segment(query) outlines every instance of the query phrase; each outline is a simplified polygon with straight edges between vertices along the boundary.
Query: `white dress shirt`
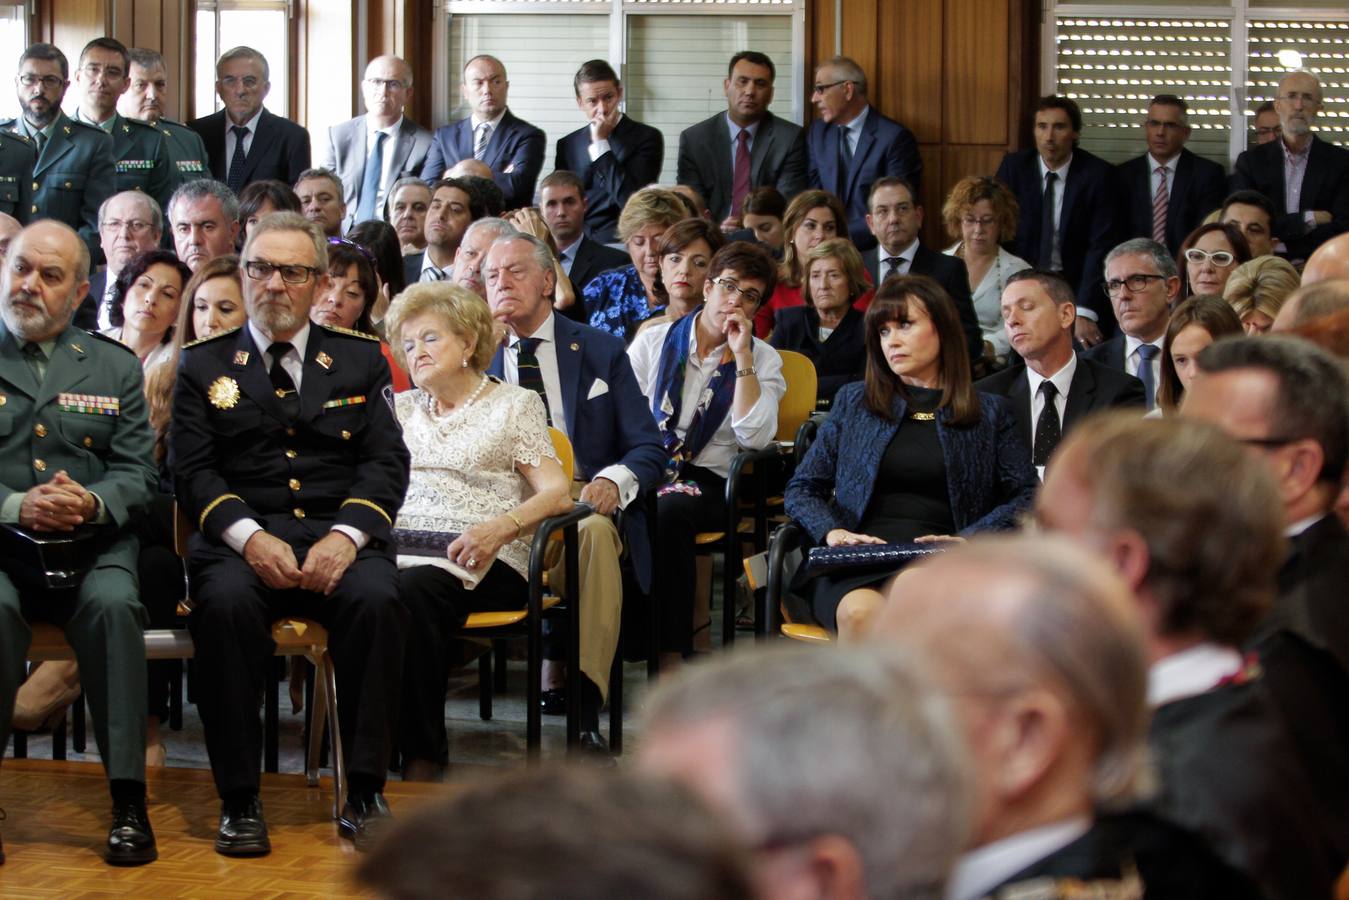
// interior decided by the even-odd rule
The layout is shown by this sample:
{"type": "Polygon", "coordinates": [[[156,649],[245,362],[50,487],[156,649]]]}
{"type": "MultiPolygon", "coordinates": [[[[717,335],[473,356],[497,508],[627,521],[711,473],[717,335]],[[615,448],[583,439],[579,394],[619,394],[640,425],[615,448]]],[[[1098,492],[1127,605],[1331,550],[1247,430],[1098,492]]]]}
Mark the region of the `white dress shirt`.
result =
{"type": "Polygon", "coordinates": [[[1077,840],[1090,830],[1092,820],[1084,816],[1046,825],[1010,836],[961,854],[947,883],[946,900],[976,900],[1021,871],[1077,840]]]}
{"type": "MultiPolygon", "coordinates": [[[[233,158],[237,138],[233,130],[236,125],[227,115],[225,122],[225,158],[227,167],[226,178],[228,178],[228,167],[233,158]]],[[[250,150],[263,109],[260,106],[258,112],[240,127],[247,129],[247,133],[243,137],[243,152],[246,157],[250,150]]]]}
{"type": "MultiPolygon", "coordinates": [[[[592,163],[605,153],[610,151],[610,144],[607,138],[602,140],[596,138],[596,127],[592,122],[589,126],[589,131],[591,140],[588,146],[588,154],[592,163]]],[[[615,123],[615,130],[624,117],[621,112],[618,119],[615,123]]]]}
{"type": "Polygon", "coordinates": [[[1285,529],[1284,533],[1285,537],[1290,538],[1296,537],[1326,517],[1326,513],[1318,513],[1289,524],[1285,529]]]}
{"type": "Polygon", "coordinates": [[[418,281],[422,282],[435,281],[453,281],[453,266],[448,266],[441,270],[432,260],[429,246],[423,253],[423,259],[418,281]],[[434,271],[438,271],[442,273],[443,277],[439,279],[433,278],[429,273],[434,271]]]}
{"type": "Polygon", "coordinates": [[[570,278],[571,272],[580,243],[584,240],[584,233],[567,246],[558,248],[558,257],[565,274],[570,278]]]}
{"type": "MultiPolygon", "coordinates": [[[[1025,369],[1029,386],[1031,410],[1031,428],[1032,442],[1041,414],[1045,407],[1045,400],[1040,388],[1041,384],[1048,379],[1058,391],[1053,401],[1059,417],[1061,432],[1064,419],[1068,394],[1078,364],[1077,355],[1073,353],[1066,364],[1046,379],[1028,365],[1025,369]]],[[[1037,472],[1042,482],[1044,477],[1044,466],[1036,466],[1037,472]]]]}
{"type": "Polygon", "coordinates": [[[1125,356],[1125,372],[1138,378],[1141,359],[1137,351],[1139,346],[1144,343],[1150,343],[1158,349],[1151,362],[1153,385],[1159,387],[1161,382],[1160,377],[1161,358],[1163,351],[1163,339],[1147,342],[1135,337],[1126,335],[1125,356]]]}
{"type": "Polygon", "coordinates": [[[908,275],[919,245],[919,239],[915,238],[912,242],[896,253],[892,253],[882,245],[877,246],[877,276],[879,281],[883,281],[891,274],[908,275]],[[886,258],[897,257],[899,261],[895,265],[893,271],[887,267],[886,258]]]}
{"type": "Polygon", "coordinates": [[[1151,205],[1151,198],[1156,196],[1159,184],[1162,178],[1165,178],[1168,198],[1173,190],[1177,164],[1179,159],[1179,154],[1166,163],[1160,163],[1150,152],[1147,156],[1149,168],[1149,174],[1151,193],[1149,199],[1149,209],[1151,205]],[[1159,166],[1165,170],[1163,176],[1156,173],[1159,166]]]}
{"type": "Polygon", "coordinates": [[[1149,706],[1154,709],[1175,701],[1202,694],[1214,688],[1224,679],[1240,671],[1243,664],[1242,654],[1233,648],[1205,642],[1171,655],[1155,663],[1149,668],[1147,698],[1149,706]]]}
{"type": "Polygon", "coordinates": [[[842,130],[842,135],[848,140],[849,155],[855,155],[860,138],[862,127],[866,120],[870,109],[869,105],[863,107],[862,111],[852,120],[839,126],[842,130]]]}

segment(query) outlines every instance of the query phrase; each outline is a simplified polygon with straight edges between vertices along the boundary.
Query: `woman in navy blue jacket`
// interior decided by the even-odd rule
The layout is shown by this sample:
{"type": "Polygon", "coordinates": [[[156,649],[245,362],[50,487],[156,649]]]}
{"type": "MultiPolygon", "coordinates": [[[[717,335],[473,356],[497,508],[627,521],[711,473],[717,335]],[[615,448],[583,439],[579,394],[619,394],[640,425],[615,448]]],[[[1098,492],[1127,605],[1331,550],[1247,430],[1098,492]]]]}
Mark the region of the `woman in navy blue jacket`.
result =
{"type": "MultiPolygon", "coordinates": [[[[957,540],[983,530],[1010,529],[1031,502],[1038,480],[1007,399],[974,391],[962,328],[953,302],[937,282],[923,275],[887,278],[865,315],[866,380],[842,387],[817,438],[786,488],[786,511],[808,531],[815,544],[839,545],[957,540]]],[[[861,572],[819,576],[806,585],[813,612],[820,624],[839,630],[841,638],[860,637],[881,605],[895,575],[870,569],[861,572]]]]}

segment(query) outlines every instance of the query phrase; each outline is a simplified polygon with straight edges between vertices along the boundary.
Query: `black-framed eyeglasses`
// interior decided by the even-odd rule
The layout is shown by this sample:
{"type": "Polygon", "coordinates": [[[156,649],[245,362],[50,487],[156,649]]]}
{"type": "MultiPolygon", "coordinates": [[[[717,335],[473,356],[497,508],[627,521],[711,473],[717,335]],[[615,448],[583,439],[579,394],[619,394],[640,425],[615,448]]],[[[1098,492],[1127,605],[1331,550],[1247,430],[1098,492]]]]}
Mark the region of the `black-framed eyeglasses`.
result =
{"type": "Polygon", "coordinates": [[[31,87],[40,83],[44,89],[52,89],[60,87],[67,83],[64,79],[54,75],[40,76],[28,73],[18,75],[18,82],[25,87],[31,87]]]}
{"type": "Polygon", "coordinates": [[[724,290],[729,293],[737,295],[747,303],[756,306],[761,302],[762,298],[761,294],[755,289],[741,289],[736,281],[725,277],[714,279],[714,283],[718,285],[724,290]]]}
{"type": "Polygon", "coordinates": [[[1256,135],[1263,136],[1272,135],[1277,136],[1281,135],[1281,125],[1275,125],[1273,126],[1262,126],[1255,129],[1256,135]]]}
{"type": "Polygon", "coordinates": [[[287,264],[279,265],[259,260],[249,260],[244,263],[244,269],[249,278],[258,281],[268,281],[274,272],[279,272],[283,281],[288,284],[305,284],[312,277],[321,275],[322,271],[313,267],[295,264],[287,264]]]}
{"type": "Polygon", "coordinates": [[[820,84],[818,83],[813,85],[812,94],[821,94],[833,87],[852,82],[848,78],[834,82],[825,84],[820,84]]]}
{"type": "Polygon", "coordinates": [[[1151,280],[1164,280],[1168,277],[1158,274],[1136,273],[1127,276],[1123,279],[1115,279],[1105,282],[1103,288],[1108,297],[1113,297],[1119,294],[1123,288],[1127,287],[1132,292],[1139,292],[1146,289],[1151,280]]]}
{"type": "Polygon", "coordinates": [[[369,85],[376,89],[382,88],[391,91],[395,91],[403,89],[406,85],[403,81],[396,79],[387,79],[368,77],[363,80],[369,85]]]}

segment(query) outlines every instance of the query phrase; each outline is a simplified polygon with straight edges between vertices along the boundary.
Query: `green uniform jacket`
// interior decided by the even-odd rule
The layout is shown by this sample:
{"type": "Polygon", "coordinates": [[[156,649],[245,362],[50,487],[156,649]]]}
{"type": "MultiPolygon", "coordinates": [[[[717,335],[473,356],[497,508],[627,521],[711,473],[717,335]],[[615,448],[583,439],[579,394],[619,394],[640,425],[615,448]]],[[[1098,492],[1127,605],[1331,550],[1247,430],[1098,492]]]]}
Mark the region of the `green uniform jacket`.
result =
{"type": "MultiPolygon", "coordinates": [[[[185,125],[162,117],[155,125],[164,136],[170,160],[171,180],[174,189],[181,184],[191,180],[210,178],[209,161],[206,148],[200,134],[185,125]]],[[[166,205],[164,210],[167,219],[168,210],[166,205]]],[[[166,234],[170,231],[166,225],[166,234]]]]}
{"type": "MultiPolygon", "coordinates": [[[[141,366],[135,355],[117,342],[70,326],[59,336],[40,388],[22,353],[23,343],[0,322],[0,505],[10,495],[49,481],[60,470],[102,499],[111,523],[121,530],[145,515],[159,479],[153,463],[153,436],[148,423],[141,366]]],[[[107,552],[126,559],[102,557],[99,565],[114,564],[136,573],[136,542],[116,541],[107,552]]]]}
{"type": "Polygon", "coordinates": [[[151,196],[164,209],[176,184],[165,139],[158,129],[140,120],[127,118],[115,113],[111,130],[116,168],[116,192],[139,190],[151,196]]]}
{"type": "Polygon", "coordinates": [[[8,131],[0,131],[0,211],[13,217],[26,225],[33,216],[34,208],[32,191],[33,171],[36,159],[36,153],[32,142],[25,137],[8,131]]]}

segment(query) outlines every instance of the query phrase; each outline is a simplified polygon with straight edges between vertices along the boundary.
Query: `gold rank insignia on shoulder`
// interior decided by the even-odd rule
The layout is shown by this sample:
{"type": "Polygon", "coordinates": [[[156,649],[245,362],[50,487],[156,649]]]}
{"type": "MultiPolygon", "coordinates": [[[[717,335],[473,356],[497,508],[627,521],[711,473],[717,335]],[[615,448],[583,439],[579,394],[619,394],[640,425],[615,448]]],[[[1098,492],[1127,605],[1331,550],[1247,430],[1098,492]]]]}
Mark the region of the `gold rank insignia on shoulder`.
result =
{"type": "Polygon", "coordinates": [[[82,346],[77,343],[71,342],[69,345],[71,349],[78,353],[82,354],[85,352],[82,346]]]}
{"type": "Polygon", "coordinates": [[[351,397],[334,399],[325,402],[322,408],[325,409],[337,408],[354,405],[364,404],[367,400],[366,395],[360,395],[351,397]]]}
{"type": "Polygon", "coordinates": [[[241,366],[246,366],[250,355],[248,351],[244,350],[239,350],[234,354],[233,361],[234,365],[241,366]]]}
{"type": "Polygon", "coordinates": [[[329,355],[322,351],[320,351],[316,356],[315,360],[317,364],[326,370],[330,369],[333,363],[333,359],[329,355]]]}
{"type": "Polygon", "coordinates": [[[234,333],[238,331],[242,326],[235,326],[235,327],[223,330],[202,338],[195,340],[183,345],[184,349],[192,348],[205,343],[216,340],[234,333]]]}
{"type": "Polygon", "coordinates": [[[234,379],[227,376],[221,376],[214,381],[208,389],[208,398],[212,405],[220,409],[231,409],[235,407],[241,394],[237,383],[234,379]]]}
{"type": "Polygon", "coordinates": [[[379,341],[378,336],[348,328],[329,325],[323,325],[322,327],[330,331],[364,339],[374,341],[379,341]]]}

